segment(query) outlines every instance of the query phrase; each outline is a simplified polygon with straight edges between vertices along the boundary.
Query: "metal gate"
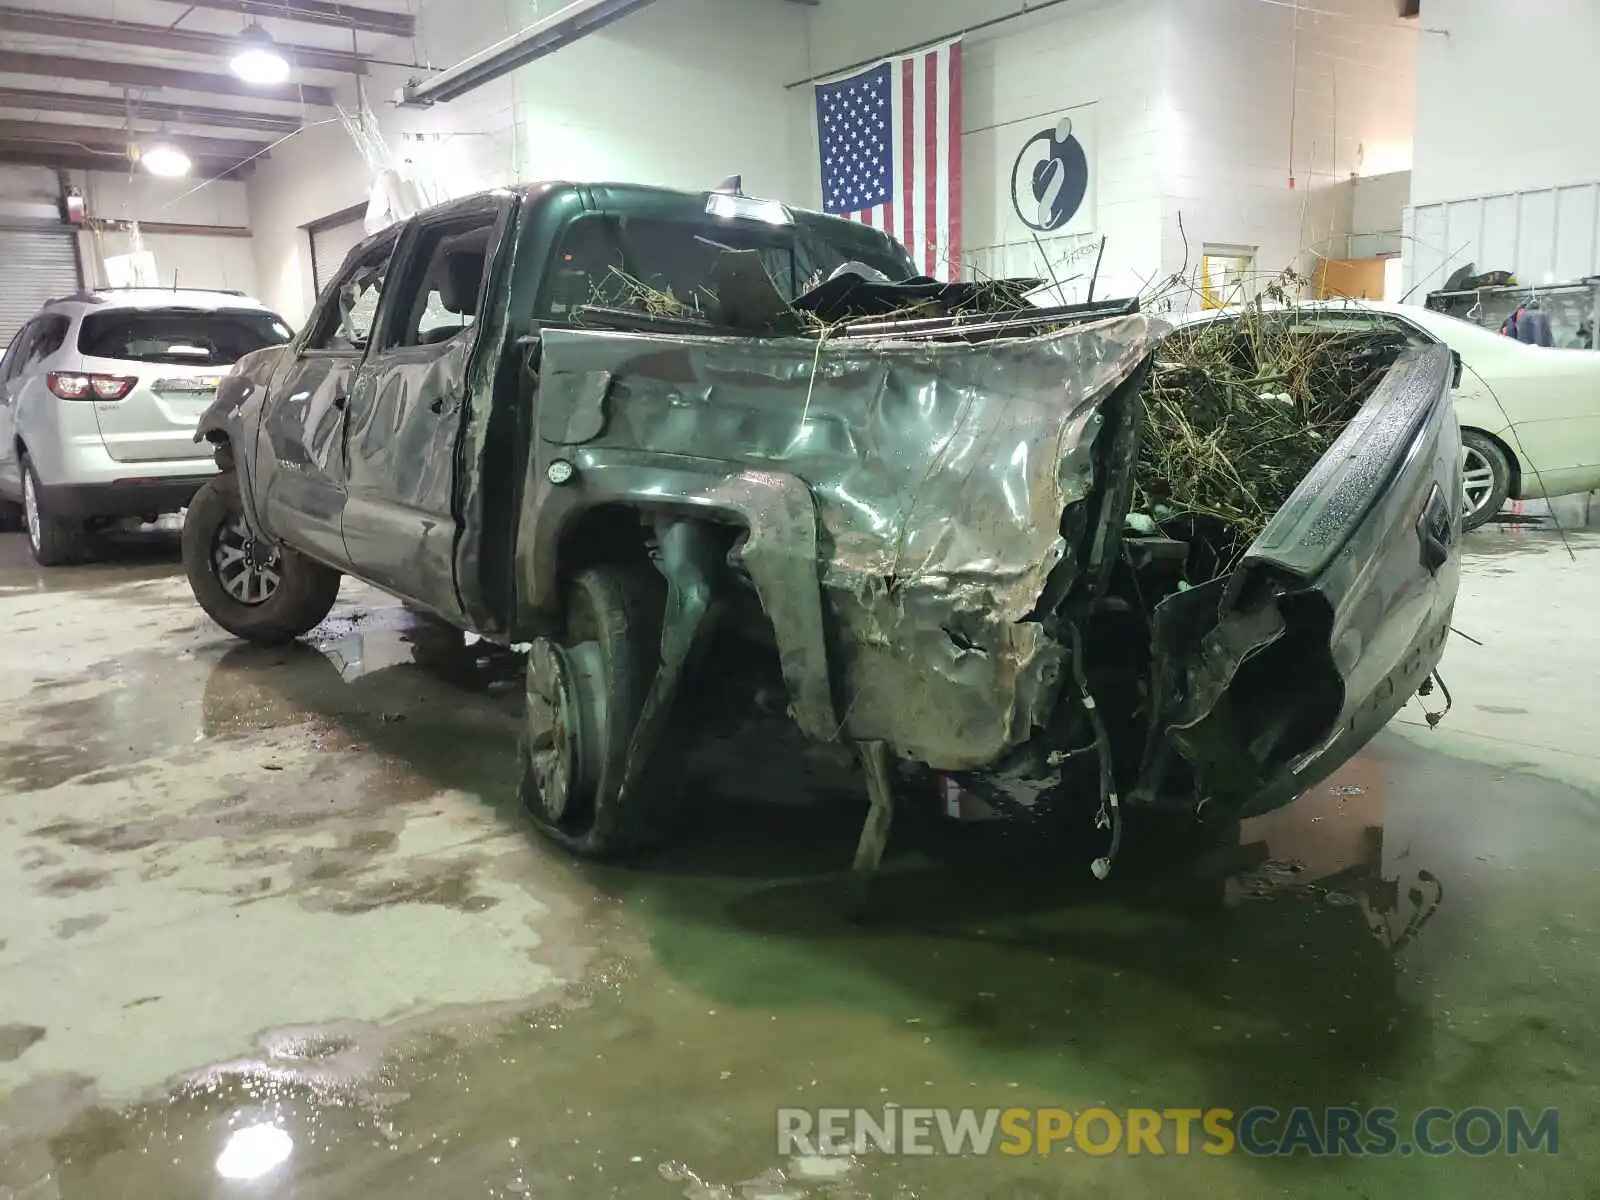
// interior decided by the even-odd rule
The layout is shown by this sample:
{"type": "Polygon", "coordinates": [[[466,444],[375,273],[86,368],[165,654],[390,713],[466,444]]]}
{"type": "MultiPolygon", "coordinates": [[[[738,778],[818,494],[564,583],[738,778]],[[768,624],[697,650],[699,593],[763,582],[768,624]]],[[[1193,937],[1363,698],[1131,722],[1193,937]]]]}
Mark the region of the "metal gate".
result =
{"type": "Polygon", "coordinates": [[[1441,289],[1454,270],[1472,264],[1476,273],[1503,269],[1514,273],[1520,285],[1539,287],[1575,281],[1600,273],[1600,182],[1482,196],[1406,208],[1404,219],[1404,248],[1405,286],[1419,304],[1426,293],[1441,289]]]}
{"type": "Polygon", "coordinates": [[[21,327],[48,301],[73,294],[82,289],[76,232],[71,227],[51,222],[12,222],[0,222],[0,347],[7,346],[21,327]]]}
{"type": "Polygon", "coordinates": [[[313,223],[307,227],[311,247],[314,289],[318,297],[337,275],[344,259],[351,249],[367,236],[364,220],[367,206],[361,205],[313,223]]]}

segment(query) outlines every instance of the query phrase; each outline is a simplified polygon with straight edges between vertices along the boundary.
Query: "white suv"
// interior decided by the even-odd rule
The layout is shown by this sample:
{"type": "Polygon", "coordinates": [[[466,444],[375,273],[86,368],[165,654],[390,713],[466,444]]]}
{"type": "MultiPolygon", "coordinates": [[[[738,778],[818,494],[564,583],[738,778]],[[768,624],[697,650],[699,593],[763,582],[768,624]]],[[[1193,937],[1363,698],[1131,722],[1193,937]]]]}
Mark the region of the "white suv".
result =
{"type": "Polygon", "coordinates": [[[0,366],[0,523],[25,526],[35,560],[46,566],[87,558],[92,528],[113,519],[154,517],[184,508],[201,485],[216,472],[211,445],[194,442],[195,423],[211,402],[220,379],[244,353],[290,341],[292,330],[281,318],[250,298],[219,292],[138,289],[82,294],[49,303],[15,336],[0,366]]]}

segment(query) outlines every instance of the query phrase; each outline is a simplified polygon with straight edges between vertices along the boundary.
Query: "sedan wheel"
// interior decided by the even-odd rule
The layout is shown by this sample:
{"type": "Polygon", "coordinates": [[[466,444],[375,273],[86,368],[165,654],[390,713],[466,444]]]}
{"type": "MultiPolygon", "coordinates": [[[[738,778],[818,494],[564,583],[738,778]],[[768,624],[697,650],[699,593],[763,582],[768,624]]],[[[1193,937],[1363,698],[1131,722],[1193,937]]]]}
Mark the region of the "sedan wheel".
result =
{"type": "Polygon", "coordinates": [[[1512,469],[1506,454],[1494,440],[1475,430],[1463,430],[1463,500],[1462,509],[1464,529],[1471,530],[1485,523],[1498,513],[1510,494],[1512,469]]]}
{"type": "Polygon", "coordinates": [[[1464,468],[1465,512],[1468,517],[1480,512],[1494,491],[1494,470],[1478,450],[1468,448],[1465,452],[1464,468]]]}
{"type": "Polygon", "coordinates": [[[253,537],[241,520],[235,520],[218,528],[213,548],[212,560],[217,579],[226,593],[237,602],[250,606],[262,605],[275,594],[281,582],[281,555],[275,550],[258,561],[253,537]]]}

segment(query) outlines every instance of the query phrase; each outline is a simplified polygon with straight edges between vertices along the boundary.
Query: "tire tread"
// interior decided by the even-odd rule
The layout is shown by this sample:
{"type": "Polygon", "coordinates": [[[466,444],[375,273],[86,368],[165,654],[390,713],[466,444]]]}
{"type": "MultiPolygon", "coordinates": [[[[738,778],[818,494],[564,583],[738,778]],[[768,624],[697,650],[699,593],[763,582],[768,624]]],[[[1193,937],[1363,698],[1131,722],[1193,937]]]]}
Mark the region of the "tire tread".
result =
{"type": "Polygon", "coordinates": [[[208,481],[196,494],[189,507],[183,530],[183,556],[186,573],[198,603],[211,619],[233,635],[264,646],[287,643],[317,627],[327,616],[337,599],[341,580],[340,573],[282,546],[279,589],[264,603],[254,606],[240,604],[225,592],[212,567],[210,551],[217,527],[238,511],[239,501],[235,477],[222,474],[208,481]]]}

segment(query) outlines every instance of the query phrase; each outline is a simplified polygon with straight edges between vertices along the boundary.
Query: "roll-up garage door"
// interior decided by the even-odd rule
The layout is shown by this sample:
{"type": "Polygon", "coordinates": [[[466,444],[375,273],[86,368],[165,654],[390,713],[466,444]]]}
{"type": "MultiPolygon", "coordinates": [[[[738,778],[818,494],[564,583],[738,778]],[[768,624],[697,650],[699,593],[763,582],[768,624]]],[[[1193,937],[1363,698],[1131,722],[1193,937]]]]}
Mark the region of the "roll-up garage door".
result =
{"type": "Polygon", "coordinates": [[[0,347],[8,345],[16,333],[48,301],[77,293],[81,287],[75,230],[68,226],[52,224],[0,223],[0,347]]]}
{"type": "Polygon", "coordinates": [[[361,206],[352,216],[348,211],[309,226],[315,291],[319,296],[335,277],[348,252],[367,236],[364,222],[365,206],[361,206]]]}

